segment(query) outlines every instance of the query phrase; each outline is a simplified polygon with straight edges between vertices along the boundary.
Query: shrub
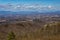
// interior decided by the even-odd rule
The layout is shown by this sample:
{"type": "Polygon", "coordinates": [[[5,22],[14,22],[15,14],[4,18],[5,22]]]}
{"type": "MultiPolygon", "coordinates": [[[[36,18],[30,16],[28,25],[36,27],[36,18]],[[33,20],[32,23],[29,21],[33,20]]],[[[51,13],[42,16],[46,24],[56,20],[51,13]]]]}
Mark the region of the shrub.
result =
{"type": "Polygon", "coordinates": [[[7,40],[15,40],[15,34],[12,32],[11,31],[8,35],[8,36],[7,40]]]}

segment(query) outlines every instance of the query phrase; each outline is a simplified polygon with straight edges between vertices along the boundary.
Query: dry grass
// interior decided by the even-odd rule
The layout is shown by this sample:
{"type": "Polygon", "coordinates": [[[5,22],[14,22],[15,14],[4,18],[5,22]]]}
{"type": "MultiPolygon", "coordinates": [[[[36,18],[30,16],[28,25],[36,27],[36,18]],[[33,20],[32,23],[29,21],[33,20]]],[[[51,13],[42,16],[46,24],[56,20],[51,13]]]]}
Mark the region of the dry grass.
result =
{"type": "Polygon", "coordinates": [[[6,40],[7,36],[10,31],[13,31],[16,37],[16,40],[60,40],[60,23],[58,22],[46,24],[42,27],[41,27],[39,23],[27,22],[18,22],[20,23],[16,23],[8,24],[0,25],[0,40],[6,40]]]}

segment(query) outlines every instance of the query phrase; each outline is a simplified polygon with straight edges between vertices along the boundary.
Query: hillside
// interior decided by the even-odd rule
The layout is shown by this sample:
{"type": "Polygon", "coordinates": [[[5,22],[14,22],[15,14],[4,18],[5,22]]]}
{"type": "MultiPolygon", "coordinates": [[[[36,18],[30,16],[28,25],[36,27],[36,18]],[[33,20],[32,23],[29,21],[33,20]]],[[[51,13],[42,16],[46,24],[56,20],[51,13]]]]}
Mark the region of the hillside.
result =
{"type": "Polygon", "coordinates": [[[28,21],[24,22],[18,22],[12,23],[0,24],[0,40],[7,40],[7,37],[8,35],[11,31],[14,32],[15,36],[16,36],[16,40],[60,40],[60,22],[54,22],[46,24],[41,23],[43,22],[38,22],[38,23],[34,21],[28,21]],[[44,26],[41,26],[42,25],[44,26]]]}
{"type": "Polygon", "coordinates": [[[14,39],[14,40],[60,40],[60,11],[59,12],[47,12],[47,13],[40,13],[40,12],[25,12],[25,15],[24,12],[19,12],[17,13],[17,12],[11,12],[9,11],[7,12],[7,11],[4,12],[4,11],[1,11],[1,14],[0,14],[0,40],[11,40],[11,39],[14,39]],[[26,14],[26,13],[29,13],[29,14],[26,14]],[[4,14],[5,13],[5,15],[4,14]],[[9,13],[9,14],[8,13],[9,13]],[[11,13],[11,14],[10,14],[11,13]],[[13,13],[13,14],[12,13],[13,13]],[[23,13],[23,14],[22,14],[23,13]],[[30,14],[31,13],[31,14],[30,14]]]}

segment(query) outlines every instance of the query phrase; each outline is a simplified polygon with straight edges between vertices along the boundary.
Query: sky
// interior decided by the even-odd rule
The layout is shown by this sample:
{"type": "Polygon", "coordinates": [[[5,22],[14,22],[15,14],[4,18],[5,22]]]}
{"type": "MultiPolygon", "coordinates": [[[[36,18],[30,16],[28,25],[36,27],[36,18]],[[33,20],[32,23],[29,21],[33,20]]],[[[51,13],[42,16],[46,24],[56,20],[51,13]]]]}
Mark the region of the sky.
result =
{"type": "Polygon", "coordinates": [[[60,0],[0,0],[0,11],[42,11],[40,12],[45,11],[60,11],[60,0]]]}

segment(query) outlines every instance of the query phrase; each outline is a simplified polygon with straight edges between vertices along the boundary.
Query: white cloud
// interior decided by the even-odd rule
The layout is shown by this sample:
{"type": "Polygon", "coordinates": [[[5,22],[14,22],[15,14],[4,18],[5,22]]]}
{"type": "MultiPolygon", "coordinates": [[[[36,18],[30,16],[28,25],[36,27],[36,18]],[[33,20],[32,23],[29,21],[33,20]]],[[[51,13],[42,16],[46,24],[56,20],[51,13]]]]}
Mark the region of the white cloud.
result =
{"type": "Polygon", "coordinates": [[[48,8],[51,9],[52,7],[53,6],[49,5],[48,8]]]}
{"type": "Polygon", "coordinates": [[[27,4],[19,5],[21,4],[17,5],[13,5],[10,4],[6,5],[0,5],[0,10],[1,8],[9,11],[10,10],[14,11],[25,10],[36,10],[40,11],[45,10],[52,10],[54,9],[57,10],[55,9],[59,10],[57,8],[52,6],[53,5],[37,5],[33,4],[32,6],[32,4],[26,5],[27,4]]]}

